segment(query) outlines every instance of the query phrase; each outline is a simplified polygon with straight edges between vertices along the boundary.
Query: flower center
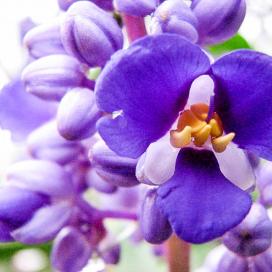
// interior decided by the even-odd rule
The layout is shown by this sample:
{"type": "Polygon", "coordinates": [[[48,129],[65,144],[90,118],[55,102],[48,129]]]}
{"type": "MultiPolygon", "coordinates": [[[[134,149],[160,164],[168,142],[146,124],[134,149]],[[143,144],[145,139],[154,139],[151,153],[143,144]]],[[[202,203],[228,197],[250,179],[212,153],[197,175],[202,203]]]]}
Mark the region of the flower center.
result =
{"type": "Polygon", "coordinates": [[[202,103],[191,105],[190,109],[183,111],[180,115],[178,120],[177,129],[170,131],[170,140],[172,145],[177,148],[181,148],[187,146],[192,142],[196,147],[201,147],[210,139],[214,151],[220,153],[224,151],[229,143],[232,141],[235,136],[235,133],[230,133],[223,136],[223,127],[222,122],[220,118],[216,112],[212,113],[212,117],[208,122],[209,105],[202,103]]]}

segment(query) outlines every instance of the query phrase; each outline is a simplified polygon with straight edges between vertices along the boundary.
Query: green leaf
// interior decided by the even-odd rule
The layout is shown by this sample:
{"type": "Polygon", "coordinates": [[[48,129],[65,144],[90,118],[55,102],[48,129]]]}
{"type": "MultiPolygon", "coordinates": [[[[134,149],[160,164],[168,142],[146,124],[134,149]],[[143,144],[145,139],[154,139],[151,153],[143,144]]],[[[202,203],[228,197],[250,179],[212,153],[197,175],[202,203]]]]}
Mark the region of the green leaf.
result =
{"type": "Polygon", "coordinates": [[[229,52],[234,50],[241,49],[252,49],[251,45],[246,41],[247,40],[240,35],[238,34],[235,36],[223,43],[208,47],[209,50],[213,55],[218,56],[229,52]]]}

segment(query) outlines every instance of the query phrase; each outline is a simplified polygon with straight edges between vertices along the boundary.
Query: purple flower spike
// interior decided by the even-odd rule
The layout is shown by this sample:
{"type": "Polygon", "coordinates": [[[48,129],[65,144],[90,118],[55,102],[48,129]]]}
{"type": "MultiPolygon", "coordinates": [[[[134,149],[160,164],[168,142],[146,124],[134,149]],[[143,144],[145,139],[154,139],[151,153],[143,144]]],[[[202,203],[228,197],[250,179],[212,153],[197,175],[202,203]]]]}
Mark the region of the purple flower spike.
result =
{"type": "Polygon", "coordinates": [[[67,227],[60,232],[56,238],[54,242],[51,257],[51,261],[53,266],[57,269],[61,271],[70,272],[77,272],[81,270],[87,263],[92,253],[91,246],[86,238],[80,231],[73,227],[67,227]]]}
{"type": "Polygon", "coordinates": [[[60,103],[58,108],[57,119],[58,130],[61,135],[68,140],[79,140],[91,137],[96,131],[96,121],[101,117],[102,113],[98,109],[96,105],[94,94],[91,90],[84,88],[75,88],[68,92],[62,99],[60,103]]]}
{"type": "Polygon", "coordinates": [[[0,93],[0,124],[2,128],[10,130],[12,135],[13,139],[20,141],[25,139],[31,131],[50,119],[54,116],[56,111],[56,107],[55,103],[51,102],[49,103],[38,98],[33,95],[26,92],[21,80],[15,79],[3,88],[0,93]]]}
{"type": "Polygon", "coordinates": [[[145,16],[152,13],[159,4],[159,3],[163,1],[157,0],[140,0],[134,1],[136,0],[115,0],[115,3],[118,11],[129,15],[144,17],[145,16]]]}
{"type": "Polygon", "coordinates": [[[102,141],[100,141],[94,145],[90,151],[90,160],[93,168],[94,168],[98,175],[111,184],[117,186],[130,187],[139,184],[138,180],[136,179],[135,172],[136,168],[137,160],[125,157],[121,157],[117,155],[107,147],[107,145],[102,141]]]}
{"type": "Polygon", "coordinates": [[[162,3],[156,10],[152,19],[151,30],[151,34],[168,33],[175,33],[180,35],[190,41],[196,43],[198,39],[198,35],[197,28],[198,22],[193,12],[185,2],[178,0],[169,0],[162,3]]]}
{"type": "Polygon", "coordinates": [[[246,5],[245,0],[224,0],[216,2],[213,0],[193,0],[191,7],[194,13],[198,20],[199,44],[212,44],[221,42],[228,39],[235,34],[238,30],[245,16],[246,9],[246,5]]]}
{"type": "Polygon", "coordinates": [[[242,256],[254,256],[263,252],[267,250],[271,246],[272,236],[272,221],[270,220],[264,207],[259,204],[253,204],[250,212],[240,225],[236,227],[224,235],[223,241],[226,246],[232,251],[242,256]]]}
{"type": "Polygon", "coordinates": [[[55,121],[50,121],[32,132],[29,136],[27,140],[27,145],[28,149],[33,157],[39,159],[46,160],[50,160],[56,162],[60,164],[66,164],[74,161],[75,157],[82,152],[82,146],[76,142],[68,141],[61,136],[57,130],[57,126],[55,121]]]}
{"type": "Polygon", "coordinates": [[[159,244],[163,242],[169,238],[172,233],[172,229],[167,218],[164,215],[160,209],[157,203],[157,190],[149,190],[146,195],[142,207],[140,217],[140,224],[142,232],[144,239],[150,243],[155,244],[159,244]]]}
{"type": "Polygon", "coordinates": [[[60,100],[69,89],[76,87],[83,86],[85,82],[85,72],[79,62],[75,58],[65,55],[49,55],[51,56],[46,56],[35,61],[28,65],[24,70],[22,74],[22,78],[25,84],[27,91],[41,98],[48,100],[60,100]]]}
{"type": "Polygon", "coordinates": [[[51,23],[40,25],[32,29],[25,35],[24,39],[24,43],[28,50],[31,56],[35,58],[38,58],[52,54],[64,54],[66,53],[62,45],[60,37],[60,28],[59,23],[60,22],[56,21],[51,23]]]}
{"type": "Polygon", "coordinates": [[[87,64],[91,67],[100,66],[104,66],[105,64],[110,58],[113,53],[121,48],[123,44],[123,38],[121,30],[116,22],[111,15],[101,9],[91,2],[84,1],[80,1],[75,3],[69,8],[61,25],[61,37],[63,45],[67,52],[75,57],[80,61],[87,64]]]}
{"type": "Polygon", "coordinates": [[[8,169],[7,174],[7,178],[11,184],[22,188],[39,192],[48,195],[56,197],[66,197],[72,194],[73,192],[72,182],[70,176],[65,172],[63,168],[56,163],[48,161],[36,160],[28,160],[20,162],[14,164],[8,169]]]}
{"type": "MultiPolygon", "coordinates": [[[[105,10],[111,11],[113,8],[112,0],[90,0],[88,1],[92,2],[101,8],[105,10]]],[[[83,1],[81,0],[58,0],[59,7],[63,10],[67,10],[72,4],[78,1],[83,1]]]]}

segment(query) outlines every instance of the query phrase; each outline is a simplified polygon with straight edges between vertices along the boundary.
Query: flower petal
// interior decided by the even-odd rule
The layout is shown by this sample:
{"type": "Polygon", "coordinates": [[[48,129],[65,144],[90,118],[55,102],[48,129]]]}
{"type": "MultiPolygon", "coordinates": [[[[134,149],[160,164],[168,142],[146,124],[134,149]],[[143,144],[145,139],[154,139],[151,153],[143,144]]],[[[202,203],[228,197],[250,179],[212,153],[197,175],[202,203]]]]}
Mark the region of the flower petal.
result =
{"type": "Polygon", "coordinates": [[[268,160],[272,160],[272,106],[271,108],[272,100],[271,92],[272,88],[272,58],[264,54],[247,50],[240,50],[227,55],[218,60],[212,67],[213,75],[216,81],[215,98],[215,104],[216,110],[223,122],[224,128],[226,132],[235,132],[234,142],[238,144],[241,148],[247,149],[268,160]]]}
{"type": "Polygon", "coordinates": [[[105,117],[98,122],[98,129],[101,135],[112,150],[120,155],[135,158],[139,157],[146,149],[150,143],[155,141],[164,135],[171,126],[186,103],[191,83],[195,78],[204,73],[209,69],[210,65],[208,58],[199,47],[190,43],[179,36],[174,34],[160,34],[162,35],[149,36],[139,40],[128,49],[117,52],[99,76],[96,86],[96,93],[98,105],[103,111],[110,112],[119,112],[119,114],[113,118],[105,117]]]}
{"type": "Polygon", "coordinates": [[[250,161],[244,151],[236,146],[234,143],[230,143],[227,148],[224,152],[220,153],[215,152],[214,154],[219,164],[220,169],[223,175],[230,181],[237,186],[243,190],[247,190],[254,189],[255,183],[256,178],[255,177],[254,171],[251,165],[250,161]]]}
{"type": "Polygon", "coordinates": [[[14,80],[3,88],[0,93],[0,124],[2,128],[10,130],[14,139],[17,140],[24,140],[27,135],[33,130],[54,116],[56,109],[56,105],[51,102],[46,102],[26,92],[23,85],[22,81],[18,80],[14,80]]]}
{"type": "Polygon", "coordinates": [[[227,180],[221,173],[215,157],[212,152],[205,150],[201,151],[187,148],[181,151],[178,157],[176,167],[176,171],[174,175],[169,181],[158,188],[158,204],[167,217],[173,229],[180,238],[193,243],[203,243],[218,237],[241,222],[248,212],[251,205],[251,200],[250,196],[227,180]]]}
{"type": "Polygon", "coordinates": [[[71,207],[62,203],[60,203],[53,206],[48,206],[41,209],[36,212],[31,220],[20,228],[12,232],[12,235],[16,240],[26,244],[30,244],[43,243],[48,241],[54,238],[54,237],[67,222],[69,219],[72,212],[71,207]]]}

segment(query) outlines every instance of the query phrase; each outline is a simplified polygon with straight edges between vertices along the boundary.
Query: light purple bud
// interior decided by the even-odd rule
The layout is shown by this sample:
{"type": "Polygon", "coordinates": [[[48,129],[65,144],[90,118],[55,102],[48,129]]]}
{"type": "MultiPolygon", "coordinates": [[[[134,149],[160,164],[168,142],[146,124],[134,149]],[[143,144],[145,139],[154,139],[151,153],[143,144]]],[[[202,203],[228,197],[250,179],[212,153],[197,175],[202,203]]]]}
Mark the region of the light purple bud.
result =
{"type": "Polygon", "coordinates": [[[73,4],[68,10],[61,25],[61,37],[63,45],[67,52],[75,57],[80,61],[87,64],[91,67],[102,66],[108,61],[113,53],[121,48],[123,44],[123,35],[117,23],[111,15],[101,9],[91,2],[84,1],[80,1],[73,4]]]}
{"type": "Polygon", "coordinates": [[[99,141],[91,148],[89,157],[93,168],[95,169],[98,175],[111,184],[116,186],[129,187],[139,184],[139,182],[135,176],[135,172],[137,161],[136,159],[127,158],[125,157],[121,157],[117,155],[107,147],[107,146],[103,141],[99,141]]]}
{"type": "Polygon", "coordinates": [[[219,1],[209,0],[193,0],[191,7],[198,20],[198,26],[199,42],[197,43],[204,44],[213,44],[221,42],[228,39],[234,35],[238,30],[244,19],[246,10],[246,5],[245,0],[223,0],[219,1]]]}
{"type": "Polygon", "coordinates": [[[197,24],[197,20],[194,14],[187,4],[180,0],[169,0],[162,3],[156,10],[152,19],[151,28],[151,34],[169,33],[173,33],[178,34],[190,41],[196,43],[198,39],[197,24]]]}
{"type": "Polygon", "coordinates": [[[94,93],[90,90],[86,88],[75,88],[65,94],[60,103],[58,108],[57,119],[58,130],[61,135],[68,140],[79,140],[91,137],[96,131],[96,122],[102,115],[97,106],[96,105],[94,93]]]}
{"type": "Polygon", "coordinates": [[[65,54],[66,52],[63,47],[61,42],[60,35],[60,26],[58,20],[47,24],[43,24],[31,29],[24,37],[24,43],[32,57],[37,58],[53,54],[65,54]]]}
{"type": "Polygon", "coordinates": [[[156,190],[151,190],[147,192],[147,193],[142,206],[140,217],[140,224],[144,239],[150,243],[155,244],[159,244],[163,242],[169,238],[172,233],[172,229],[166,217],[162,213],[159,208],[156,202],[157,195],[156,190]]]}
{"type": "Polygon", "coordinates": [[[118,11],[129,15],[143,17],[152,13],[155,9],[158,4],[163,1],[155,0],[136,0],[138,1],[132,0],[115,0],[115,5],[118,11]]]}
{"type": "Polygon", "coordinates": [[[71,178],[65,170],[59,165],[53,162],[42,160],[27,160],[25,161],[17,162],[10,167],[7,172],[7,178],[10,184],[24,189],[31,190],[47,195],[54,197],[66,197],[73,194],[73,190],[71,178]]]}
{"type": "Polygon", "coordinates": [[[115,265],[119,263],[121,255],[121,249],[120,245],[116,245],[102,252],[101,256],[106,264],[108,264],[115,265]]]}
{"type": "Polygon", "coordinates": [[[98,175],[94,169],[90,169],[87,174],[86,177],[88,186],[93,188],[100,192],[110,194],[116,192],[117,188],[117,187],[104,180],[101,176],[98,175]]]}
{"type": "Polygon", "coordinates": [[[215,271],[213,272],[247,272],[251,271],[248,267],[247,259],[233,253],[229,251],[227,251],[221,258],[221,259],[215,271]]]}
{"type": "Polygon", "coordinates": [[[272,222],[269,218],[265,209],[261,204],[254,203],[249,213],[243,221],[239,225],[228,232],[224,235],[223,240],[224,244],[232,251],[242,256],[254,256],[263,252],[268,249],[271,245],[272,237],[272,222]]]}
{"type": "Polygon", "coordinates": [[[29,31],[37,25],[32,21],[33,20],[29,17],[24,18],[21,22],[20,20],[19,26],[20,40],[22,43],[24,38],[24,37],[28,31],[29,31]]]}
{"type": "MultiPolygon", "coordinates": [[[[112,0],[90,0],[88,1],[92,2],[101,8],[109,11],[113,10],[112,0]]],[[[59,7],[63,10],[67,10],[72,4],[78,1],[83,1],[81,0],[58,0],[59,7]]]]}
{"type": "Polygon", "coordinates": [[[259,190],[260,194],[260,201],[263,205],[268,206],[272,206],[272,163],[268,162],[267,162],[263,165],[261,165],[257,175],[257,186],[259,190]]]}
{"type": "Polygon", "coordinates": [[[4,186],[0,187],[0,220],[5,224],[12,229],[19,227],[29,220],[38,209],[43,206],[49,204],[49,198],[43,194],[38,193],[33,191],[15,187],[16,186],[11,186],[7,185],[9,186],[4,186]]]}
{"type": "Polygon", "coordinates": [[[80,231],[73,227],[67,227],[60,232],[53,243],[53,247],[51,255],[51,260],[53,267],[60,271],[71,272],[76,272],[80,271],[87,263],[92,253],[91,247],[89,243],[85,237],[80,231]]]}
{"type": "Polygon", "coordinates": [[[82,146],[75,142],[68,141],[58,134],[56,122],[52,121],[47,123],[32,132],[29,136],[27,140],[27,145],[28,149],[33,157],[38,159],[55,161],[60,164],[66,164],[72,162],[82,151],[82,146]]]}
{"type": "Polygon", "coordinates": [[[70,56],[64,55],[50,55],[39,59],[31,63],[23,70],[22,75],[22,80],[24,81],[27,91],[41,98],[48,100],[60,100],[68,90],[77,87],[84,86],[85,82],[85,72],[83,68],[78,61],[74,58],[70,56]]]}

